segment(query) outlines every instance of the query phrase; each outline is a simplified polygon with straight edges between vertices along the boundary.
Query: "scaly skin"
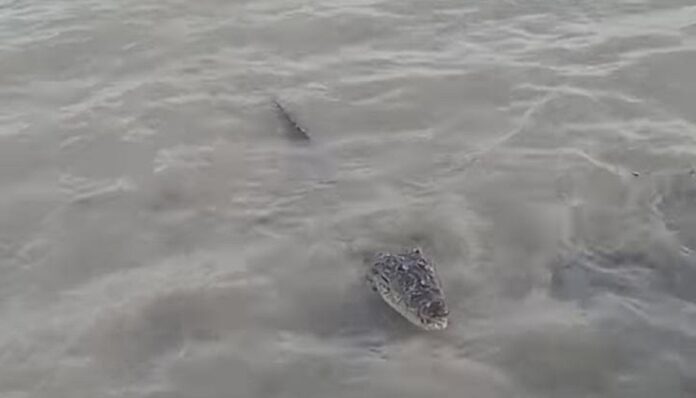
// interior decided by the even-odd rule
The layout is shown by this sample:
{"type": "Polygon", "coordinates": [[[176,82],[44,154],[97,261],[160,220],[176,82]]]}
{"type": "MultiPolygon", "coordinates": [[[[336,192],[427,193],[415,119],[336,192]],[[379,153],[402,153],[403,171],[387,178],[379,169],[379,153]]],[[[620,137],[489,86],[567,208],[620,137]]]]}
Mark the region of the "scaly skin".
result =
{"type": "Polygon", "coordinates": [[[386,303],[412,323],[423,329],[431,331],[445,329],[448,324],[448,311],[440,280],[432,263],[424,257],[418,248],[411,251],[397,254],[385,253],[377,253],[371,263],[366,278],[374,290],[379,293],[386,303]]]}

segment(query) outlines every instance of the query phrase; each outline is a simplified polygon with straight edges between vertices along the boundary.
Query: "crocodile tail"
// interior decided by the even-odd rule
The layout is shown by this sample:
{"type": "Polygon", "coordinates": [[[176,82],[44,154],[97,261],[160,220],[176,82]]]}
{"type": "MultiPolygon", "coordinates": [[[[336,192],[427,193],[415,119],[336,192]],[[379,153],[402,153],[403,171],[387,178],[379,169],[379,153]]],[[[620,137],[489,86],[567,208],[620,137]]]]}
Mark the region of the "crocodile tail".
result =
{"type": "Polygon", "coordinates": [[[304,141],[309,141],[310,137],[306,130],[301,126],[297,122],[292,116],[285,108],[276,97],[271,100],[276,107],[286,126],[291,133],[293,138],[304,141]]]}

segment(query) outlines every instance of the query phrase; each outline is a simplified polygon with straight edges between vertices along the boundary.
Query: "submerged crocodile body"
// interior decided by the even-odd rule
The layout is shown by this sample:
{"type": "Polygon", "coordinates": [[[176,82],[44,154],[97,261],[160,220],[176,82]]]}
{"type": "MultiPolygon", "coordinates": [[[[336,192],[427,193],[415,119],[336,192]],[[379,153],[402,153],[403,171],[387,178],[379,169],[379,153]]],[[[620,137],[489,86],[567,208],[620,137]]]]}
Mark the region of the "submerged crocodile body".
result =
{"type": "Polygon", "coordinates": [[[420,249],[414,249],[410,251],[396,254],[388,253],[377,253],[370,263],[366,278],[371,287],[383,298],[386,303],[412,323],[425,330],[444,330],[448,324],[448,310],[440,280],[432,262],[425,258],[420,249]]]}
{"type": "MultiPolygon", "coordinates": [[[[394,254],[384,252],[376,254],[370,262],[366,278],[373,290],[379,293],[386,303],[412,323],[425,330],[441,330],[446,328],[448,324],[448,310],[440,280],[432,262],[425,258],[419,249],[414,249],[410,251],[394,254]]],[[[291,138],[301,141],[307,142],[311,139],[307,132],[285,108],[279,101],[274,99],[273,102],[291,138]]]]}

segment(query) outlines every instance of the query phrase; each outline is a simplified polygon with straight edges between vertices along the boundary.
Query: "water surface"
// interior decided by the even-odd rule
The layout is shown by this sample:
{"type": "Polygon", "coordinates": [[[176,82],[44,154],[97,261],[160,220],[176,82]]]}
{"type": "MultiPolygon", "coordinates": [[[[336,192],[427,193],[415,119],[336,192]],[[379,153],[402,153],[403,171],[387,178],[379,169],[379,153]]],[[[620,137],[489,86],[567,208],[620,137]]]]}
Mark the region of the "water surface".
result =
{"type": "Polygon", "coordinates": [[[1,0],[0,13],[0,394],[4,397],[142,397],[146,398],[285,397],[696,397],[696,177],[696,5],[689,0],[573,1],[334,0],[71,1],[1,0]],[[438,264],[453,317],[444,333],[422,333],[394,314],[362,282],[361,252],[418,245],[438,264]],[[308,146],[288,140],[271,101],[278,96],[313,138],[308,146]]]}

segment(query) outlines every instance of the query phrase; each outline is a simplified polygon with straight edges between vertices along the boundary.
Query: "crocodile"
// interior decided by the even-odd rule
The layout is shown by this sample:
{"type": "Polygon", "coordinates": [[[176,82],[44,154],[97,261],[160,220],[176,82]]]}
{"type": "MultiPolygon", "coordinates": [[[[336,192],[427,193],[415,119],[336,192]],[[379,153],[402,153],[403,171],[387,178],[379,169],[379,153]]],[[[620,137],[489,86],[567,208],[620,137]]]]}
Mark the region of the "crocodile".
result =
{"type": "Polygon", "coordinates": [[[449,313],[440,279],[433,263],[425,257],[419,247],[412,250],[398,253],[378,252],[369,262],[366,277],[369,286],[382,297],[386,303],[413,324],[425,330],[432,331],[445,329],[448,325],[448,319],[449,313]]]}
{"type": "MultiPolygon", "coordinates": [[[[409,321],[422,329],[430,331],[446,329],[449,314],[441,283],[433,263],[425,257],[419,247],[399,253],[378,252],[368,260],[368,270],[366,274],[366,279],[373,291],[377,292],[386,303],[409,321]]],[[[311,138],[307,132],[285,108],[278,100],[274,99],[273,102],[292,139],[308,142],[311,138]]]]}

